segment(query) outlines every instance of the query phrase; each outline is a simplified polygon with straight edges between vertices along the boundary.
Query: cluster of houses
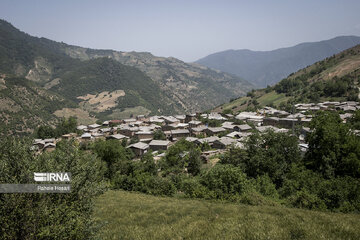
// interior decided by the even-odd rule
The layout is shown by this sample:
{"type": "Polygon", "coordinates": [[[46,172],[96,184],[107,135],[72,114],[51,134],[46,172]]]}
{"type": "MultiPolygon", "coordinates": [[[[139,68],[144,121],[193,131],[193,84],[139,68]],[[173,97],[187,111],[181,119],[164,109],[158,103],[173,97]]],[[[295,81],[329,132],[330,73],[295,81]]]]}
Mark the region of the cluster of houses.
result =
{"type": "MultiPolygon", "coordinates": [[[[257,131],[262,132],[271,129],[276,132],[284,132],[293,131],[295,126],[300,125],[301,133],[299,137],[301,150],[306,151],[308,146],[304,141],[306,134],[311,130],[305,126],[311,121],[312,115],[308,112],[325,109],[337,109],[345,111],[341,116],[344,121],[353,115],[350,112],[360,108],[359,102],[347,102],[343,103],[333,102],[325,102],[317,104],[300,104],[294,105],[299,112],[293,114],[269,107],[265,107],[255,112],[241,112],[237,115],[214,113],[204,114],[193,114],[169,116],[155,116],[147,117],[140,115],[135,118],[106,121],[101,124],[81,125],[76,128],[83,134],[79,135],[73,133],[62,135],[63,139],[75,138],[82,142],[92,141],[96,139],[113,139],[121,141],[134,142],[130,140],[136,138],[137,142],[127,146],[139,157],[149,150],[161,154],[179,139],[183,138],[188,141],[198,144],[208,144],[211,148],[218,149],[225,149],[230,146],[243,147],[242,143],[245,138],[252,134],[254,127],[257,131]],[[206,125],[204,119],[213,120],[217,120],[222,124],[218,127],[211,127],[206,125]],[[166,140],[155,140],[154,135],[160,130],[165,136],[166,140]]],[[[33,146],[42,151],[52,151],[56,146],[56,142],[60,139],[36,139],[33,146]]]]}

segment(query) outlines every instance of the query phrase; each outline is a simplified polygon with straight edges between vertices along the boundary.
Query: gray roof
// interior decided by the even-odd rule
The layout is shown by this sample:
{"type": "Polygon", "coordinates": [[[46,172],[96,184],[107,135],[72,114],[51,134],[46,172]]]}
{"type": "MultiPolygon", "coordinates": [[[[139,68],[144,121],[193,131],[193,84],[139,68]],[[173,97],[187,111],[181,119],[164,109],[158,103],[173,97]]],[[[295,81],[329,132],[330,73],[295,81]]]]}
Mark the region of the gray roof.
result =
{"type": "Polygon", "coordinates": [[[175,129],[177,130],[172,130],[170,131],[172,135],[173,134],[189,134],[189,130],[185,129],[175,129]]]}
{"type": "Polygon", "coordinates": [[[153,140],[148,144],[151,146],[168,146],[170,143],[170,141],[164,140],[153,140]]]}
{"type": "Polygon", "coordinates": [[[193,120],[188,123],[190,124],[197,125],[201,124],[201,121],[199,121],[193,120]]]}
{"type": "Polygon", "coordinates": [[[143,150],[147,149],[149,146],[148,144],[141,142],[137,142],[139,143],[132,144],[127,147],[128,148],[135,148],[143,150]]]}
{"type": "Polygon", "coordinates": [[[119,140],[125,138],[129,138],[121,134],[113,134],[115,135],[111,135],[106,138],[112,139],[116,139],[119,140]]]}
{"type": "Polygon", "coordinates": [[[92,137],[90,133],[85,133],[81,135],[81,138],[91,138],[92,137]]]}
{"type": "Polygon", "coordinates": [[[191,128],[192,131],[197,132],[201,132],[207,128],[203,126],[204,127],[199,127],[191,128]]]}
{"type": "Polygon", "coordinates": [[[227,137],[223,137],[219,139],[214,142],[218,142],[226,146],[230,145],[237,142],[237,140],[227,137]]]}
{"type": "Polygon", "coordinates": [[[244,124],[240,125],[235,125],[242,131],[244,131],[252,129],[251,126],[250,126],[247,124],[244,124]]]}
{"type": "Polygon", "coordinates": [[[88,125],[88,127],[94,129],[95,128],[99,128],[101,125],[95,123],[95,124],[88,125]]]}
{"type": "Polygon", "coordinates": [[[225,131],[227,130],[222,127],[211,127],[209,128],[208,129],[208,130],[214,133],[216,133],[225,131]]]}
{"type": "Polygon", "coordinates": [[[193,142],[199,139],[195,137],[187,137],[185,140],[189,142],[193,142]]]}
{"type": "Polygon", "coordinates": [[[276,131],[278,128],[271,126],[259,126],[261,127],[256,127],[257,130],[261,132],[265,132],[266,130],[271,129],[274,131],[276,131]]]}
{"type": "Polygon", "coordinates": [[[208,143],[212,143],[217,140],[220,139],[216,136],[213,136],[209,137],[196,140],[196,142],[201,143],[201,144],[206,142],[208,143]]]}

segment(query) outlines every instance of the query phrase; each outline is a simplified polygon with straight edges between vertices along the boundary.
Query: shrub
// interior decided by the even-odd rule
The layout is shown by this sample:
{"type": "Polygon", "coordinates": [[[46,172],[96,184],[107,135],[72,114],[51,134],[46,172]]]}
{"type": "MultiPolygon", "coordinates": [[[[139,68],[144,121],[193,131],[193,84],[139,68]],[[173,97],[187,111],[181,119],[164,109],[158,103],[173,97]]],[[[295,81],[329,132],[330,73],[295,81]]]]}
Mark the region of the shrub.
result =
{"type": "Polygon", "coordinates": [[[244,172],[240,168],[229,165],[218,164],[210,170],[201,176],[201,184],[207,187],[209,190],[214,192],[217,198],[222,199],[228,198],[232,195],[240,195],[247,192],[252,189],[253,189],[253,185],[244,172]]]}

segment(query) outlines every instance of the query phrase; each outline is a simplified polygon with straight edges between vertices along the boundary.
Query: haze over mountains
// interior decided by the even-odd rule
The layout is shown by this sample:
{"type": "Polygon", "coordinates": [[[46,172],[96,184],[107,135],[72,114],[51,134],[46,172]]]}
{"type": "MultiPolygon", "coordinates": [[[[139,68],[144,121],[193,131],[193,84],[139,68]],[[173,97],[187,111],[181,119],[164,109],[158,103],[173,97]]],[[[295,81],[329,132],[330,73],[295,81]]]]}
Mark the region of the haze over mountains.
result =
{"type": "Polygon", "coordinates": [[[360,37],[354,36],[342,36],[323,41],[306,43],[302,43],[292,47],[278,49],[271,51],[253,51],[245,49],[239,50],[230,50],[214,53],[195,62],[211,68],[234,74],[243,78],[252,83],[258,87],[265,87],[268,85],[273,85],[290,74],[316,62],[359,44],[360,44],[360,37]]]}
{"type": "Polygon", "coordinates": [[[76,115],[80,121],[96,121],[96,119],[113,119],[124,118],[141,114],[171,114],[200,111],[208,109],[245,93],[253,88],[252,84],[236,76],[207,68],[194,63],[185,63],[177,59],[157,57],[149,53],[127,52],[121,52],[110,50],[97,50],[68,45],[43,38],[33,37],[17,29],[7,22],[0,19],[0,100],[2,104],[0,118],[9,127],[15,128],[20,132],[34,127],[38,123],[56,116],[58,117],[76,115]],[[29,99],[44,99],[49,103],[45,109],[40,100],[35,102],[33,107],[40,111],[33,111],[29,108],[24,108],[29,99]],[[19,119],[30,123],[21,125],[19,119]]]}

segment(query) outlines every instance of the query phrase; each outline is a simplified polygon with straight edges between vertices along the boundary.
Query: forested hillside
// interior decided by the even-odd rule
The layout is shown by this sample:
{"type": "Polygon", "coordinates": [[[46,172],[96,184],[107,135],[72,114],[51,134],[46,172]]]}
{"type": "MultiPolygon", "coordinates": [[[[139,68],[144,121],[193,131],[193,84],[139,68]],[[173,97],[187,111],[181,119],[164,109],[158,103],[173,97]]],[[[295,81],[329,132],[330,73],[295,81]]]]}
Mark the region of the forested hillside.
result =
{"type": "Polygon", "coordinates": [[[35,83],[20,77],[10,77],[2,76],[0,79],[0,135],[7,135],[28,133],[32,133],[35,128],[40,124],[54,125],[58,119],[52,113],[65,107],[76,107],[77,104],[53,92],[50,92],[40,87],[35,83]]]}

